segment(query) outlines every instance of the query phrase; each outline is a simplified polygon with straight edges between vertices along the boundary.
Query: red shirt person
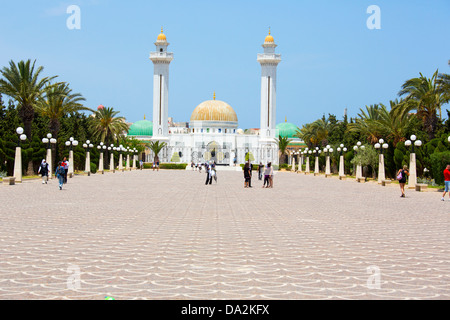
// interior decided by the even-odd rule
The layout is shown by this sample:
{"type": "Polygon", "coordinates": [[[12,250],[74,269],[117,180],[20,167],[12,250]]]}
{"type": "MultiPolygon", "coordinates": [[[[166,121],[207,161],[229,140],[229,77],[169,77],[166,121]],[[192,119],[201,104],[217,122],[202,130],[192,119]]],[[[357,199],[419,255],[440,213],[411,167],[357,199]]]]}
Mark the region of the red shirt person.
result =
{"type": "Polygon", "coordinates": [[[445,189],[441,200],[443,201],[446,199],[444,199],[447,192],[449,192],[449,199],[450,197],[450,163],[446,168],[443,173],[444,174],[445,184],[445,189]]]}

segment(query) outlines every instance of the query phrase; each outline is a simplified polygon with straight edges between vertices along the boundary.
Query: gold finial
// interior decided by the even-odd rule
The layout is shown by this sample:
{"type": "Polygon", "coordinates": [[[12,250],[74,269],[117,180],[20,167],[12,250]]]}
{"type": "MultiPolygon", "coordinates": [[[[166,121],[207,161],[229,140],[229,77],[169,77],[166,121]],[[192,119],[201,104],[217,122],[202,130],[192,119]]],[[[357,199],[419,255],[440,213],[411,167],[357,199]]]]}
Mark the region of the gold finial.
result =
{"type": "Polygon", "coordinates": [[[271,35],[271,28],[269,26],[269,35],[271,35]]]}
{"type": "Polygon", "coordinates": [[[144,113],[144,120],[146,120],[146,115],[144,113]]]}
{"type": "Polygon", "coordinates": [[[216,95],[214,90],[214,92],[213,99],[216,100],[216,95]]]}
{"type": "Polygon", "coordinates": [[[161,33],[163,33],[163,27],[161,27],[161,33]]]}
{"type": "Polygon", "coordinates": [[[285,117],[285,121],[287,124],[287,117],[285,117]]]}

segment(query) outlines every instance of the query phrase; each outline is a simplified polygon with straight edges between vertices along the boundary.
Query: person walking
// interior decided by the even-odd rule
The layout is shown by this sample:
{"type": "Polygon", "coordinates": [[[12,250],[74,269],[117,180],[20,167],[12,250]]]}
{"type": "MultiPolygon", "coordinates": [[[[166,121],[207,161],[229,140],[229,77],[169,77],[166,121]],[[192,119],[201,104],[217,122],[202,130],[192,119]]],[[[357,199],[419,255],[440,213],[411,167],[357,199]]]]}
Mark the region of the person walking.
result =
{"type": "Polygon", "coordinates": [[[268,188],[270,187],[270,183],[271,167],[271,162],[269,162],[265,168],[264,173],[264,181],[263,188],[268,188]]]}
{"type": "Polygon", "coordinates": [[[397,180],[399,181],[400,187],[402,193],[401,197],[404,198],[405,198],[405,186],[407,178],[410,174],[409,175],[408,167],[405,165],[402,170],[401,168],[397,173],[397,180]]]}
{"type": "Polygon", "coordinates": [[[244,188],[249,188],[250,179],[250,165],[248,161],[244,166],[244,170],[243,168],[244,174],[244,180],[245,180],[244,184],[244,188]]]}
{"type": "Polygon", "coordinates": [[[40,173],[42,177],[42,184],[47,184],[48,180],[49,168],[48,164],[45,159],[43,159],[39,168],[38,173],[38,174],[40,173]]]}
{"type": "Polygon", "coordinates": [[[65,156],[62,163],[62,165],[65,171],[64,176],[64,184],[67,184],[67,178],[69,167],[69,162],[65,156]]]}
{"type": "Polygon", "coordinates": [[[249,167],[249,188],[252,188],[251,183],[252,176],[253,170],[253,166],[250,161],[248,161],[249,167]]]}
{"type": "Polygon", "coordinates": [[[448,191],[449,195],[449,202],[450,200],[450,165],[449,163],[443,173],[444,175],[445,185],[445,189],[441,200],[444,201],[445,201],[445,196],[448,191]]]}
{"type": "Polygon", "coordinates": [[[258,167],[258,179],[261,180],[262,180],[263,173],[264,169],[264,165],[262,163],[261,161],[258,167]]]}
{"type": "Polygon", "coordinates": [[[206,177],[206,181],[205,185],[212,184],[212,168],[211,164],[207,163],[205,165],[206,177]]]}
{"type": "Polygon", "coordinates": [[[62,162],[59,162],[57,167],[55,171],[55,177],[58,179],[59,183],[59,188],[61,191],[64,183],[64,180],[66,172],[63,165],[62,166],[62,162]]]}
{"type": "Polygon", "coordinates": [[[143,163],[144,165],[143,160],[140,160],[139,165],[140,163],[140,170],[143,170],[143,163]]]}

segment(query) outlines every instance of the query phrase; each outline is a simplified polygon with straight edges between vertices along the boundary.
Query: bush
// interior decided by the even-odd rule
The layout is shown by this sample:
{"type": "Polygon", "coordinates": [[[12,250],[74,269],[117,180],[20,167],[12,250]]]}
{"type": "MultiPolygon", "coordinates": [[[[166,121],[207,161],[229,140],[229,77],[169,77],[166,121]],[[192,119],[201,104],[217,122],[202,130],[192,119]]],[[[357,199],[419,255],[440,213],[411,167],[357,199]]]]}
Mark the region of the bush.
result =
{"type": "MultiPolygon", "coordinates": [[[[160,169],[171,170],[186,170],[187,164],[179,164],[165,163],[161,164],[161,162],[159,167],[160,169]]],[[[144,169],[153,169],[153,163],[144,163],[144,169]]]]}
{"type": "MultiPolygon", "coordinates": [[[[258,164],[253,164],[252,171],[257,171],[259,166],[258,164]]],[[[242,169],[243,171],[243,169],[245,165],[246,164],[240,164],[240,165],[242,169]]]]}
{"type": "Polygon", "coordinates": [[[90,169],[91,173],[95,174],[97,171],[97,166],[96,164],[91,162],[90,165],[90,169]]]}
{"type": "Polygon", "coordinates": [[[443,172],[447,165],[450,164],[450,151],[446,151],[448,152],[435,152],[435,153],[431,155],[431,173],[433,177],[435,180],[436,184],[441,185],[445,184],[444,183],[444,179],[443,172]]]}

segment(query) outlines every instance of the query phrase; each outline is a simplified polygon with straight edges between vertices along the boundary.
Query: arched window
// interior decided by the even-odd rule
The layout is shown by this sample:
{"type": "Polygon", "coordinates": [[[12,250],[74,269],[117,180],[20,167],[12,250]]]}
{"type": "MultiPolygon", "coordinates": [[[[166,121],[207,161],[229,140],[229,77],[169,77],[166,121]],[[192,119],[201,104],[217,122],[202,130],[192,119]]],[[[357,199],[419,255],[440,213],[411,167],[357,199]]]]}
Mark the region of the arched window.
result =
{"type": "Polygon", "coordinates": [[[162,53],[163,52],[163,48],[160,48],[160,52],[162,53]]]}

